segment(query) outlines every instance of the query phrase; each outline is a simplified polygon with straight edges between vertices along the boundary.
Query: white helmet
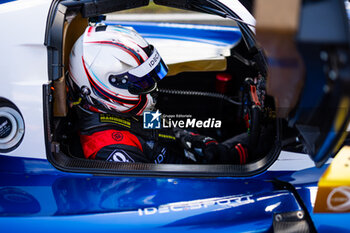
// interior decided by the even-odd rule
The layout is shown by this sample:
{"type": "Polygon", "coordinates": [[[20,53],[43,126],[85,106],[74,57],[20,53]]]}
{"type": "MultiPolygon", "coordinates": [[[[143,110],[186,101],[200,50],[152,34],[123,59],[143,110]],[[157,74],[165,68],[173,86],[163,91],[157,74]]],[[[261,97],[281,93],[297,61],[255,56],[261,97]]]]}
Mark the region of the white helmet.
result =
{"type": "Polygon", "coordinates": [[[133,115],[141,115],[144,111],[152,110],[156,102],[149,93],[157,88],[157,84],[167,73],[168,69],[157,51],[153,46],[148,44],[135,30],[119,26],[109,26],[88,26],[84,33],[75,43],[70,54],[69,67],[70,83],[74,90],[79,92],[85,98],[89,105],[103,112],[115,113],[133,115]]]}

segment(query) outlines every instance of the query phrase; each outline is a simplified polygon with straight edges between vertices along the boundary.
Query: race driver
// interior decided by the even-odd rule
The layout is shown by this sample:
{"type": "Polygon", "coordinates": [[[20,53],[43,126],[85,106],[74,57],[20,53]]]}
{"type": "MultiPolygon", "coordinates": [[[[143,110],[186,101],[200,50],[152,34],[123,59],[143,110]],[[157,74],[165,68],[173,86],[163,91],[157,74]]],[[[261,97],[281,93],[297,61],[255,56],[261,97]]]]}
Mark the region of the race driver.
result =
{"type": "Polygon", "coordinates": [[[166,76],[168,70],[157,50],[140,35],[135,30],[119,26],[100,25],[98,26],[88,26],[83,34],[75,43],[70,54],[69,69],[69,81],[71,105],[76,111],[79,121],[79,129],[80,139],[85,158],[118,162],[143,163],[160,163],[181,164],[188,163],[245,164],[248,160],[248,149],[242,145],[247,139],[245,134],[220,144],[212,138],[200,135],[181,129],[159,129],[155,130],[143,129],[143,121],[142,116],[144,112],[154,110],[156,101],[155,94],[158,82],[166,76]]]}

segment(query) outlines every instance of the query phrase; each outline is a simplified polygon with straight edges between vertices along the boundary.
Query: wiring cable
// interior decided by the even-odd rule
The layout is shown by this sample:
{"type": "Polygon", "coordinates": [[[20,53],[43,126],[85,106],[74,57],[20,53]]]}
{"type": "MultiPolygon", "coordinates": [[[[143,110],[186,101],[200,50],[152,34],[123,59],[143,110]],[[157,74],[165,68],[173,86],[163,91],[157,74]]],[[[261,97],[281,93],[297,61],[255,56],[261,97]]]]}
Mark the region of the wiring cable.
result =
{"type": "Polygon", "coordinates": [[[227,96],[220,93],[206,92],[197,91],[187,90],[183,90],[165,89],[158,89],[157,91],[160,93],[166,94],[177,95],[186,95],[195,96],[210,97],[220,99],[222,99],[232,104],[237,105],[242,105],[242,103],[234,100],[230,97],[227,96]]]}

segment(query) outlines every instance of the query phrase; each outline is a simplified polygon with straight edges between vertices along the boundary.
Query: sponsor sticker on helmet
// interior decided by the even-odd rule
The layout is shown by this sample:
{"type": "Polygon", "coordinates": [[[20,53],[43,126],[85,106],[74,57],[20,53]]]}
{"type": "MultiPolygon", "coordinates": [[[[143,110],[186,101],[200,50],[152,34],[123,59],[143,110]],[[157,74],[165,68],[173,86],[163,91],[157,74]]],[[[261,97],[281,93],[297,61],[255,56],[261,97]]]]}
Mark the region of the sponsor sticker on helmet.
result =
{"type": "Polygon", "coordinates": [[[157,50],[154,47],[154,50],[151,56],[142,64],[136,68],[133,69],[128,72],[133,75],[138,77],[142,77],[150,73],[159,63],[161,59],[159,58],[161,58],[157,50]]]}

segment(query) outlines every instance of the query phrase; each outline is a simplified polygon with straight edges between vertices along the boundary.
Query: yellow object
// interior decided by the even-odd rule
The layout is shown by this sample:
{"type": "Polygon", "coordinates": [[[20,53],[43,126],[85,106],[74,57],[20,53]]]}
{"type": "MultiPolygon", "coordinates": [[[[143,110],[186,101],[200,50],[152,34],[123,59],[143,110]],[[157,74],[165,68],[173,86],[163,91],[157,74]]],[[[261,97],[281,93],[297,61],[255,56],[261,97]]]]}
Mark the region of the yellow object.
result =
{"type": "Polygon", "coordinates": [[[100,114],[100,122],[103,123],[112,123],[116,124],[129,128],[131,128],[131,121],[129,119],[125,118],[120,118],[114,115],[110,114],[100,114]]]}
{"type": "Polygon", "coordinates": [[[162,138],[171,139],[172,140],[176,140],[176,138],[174,136],[162,134],[157,135],[162,138]]]}
{"type": "Polygon", "coordinates": [[[350,146],[344,146],[339,152],[334,159],[321,178],[318,184],[318,191],[314,208],[314,212],[324,213],[331,212],[341,213],[350,212],[350,146]]]}
{"type": "Polygon", "coordinates": [[[71,106],[79,105],[81,103],[82,99],[81,97],[76,101],[71,103],[73,105],[71,106]]]}
{"type": "Polygon", "coordinates": [[[212,59],[204,60],[200,60],[184,62],[177,63],[171,64],[167,64],[169,69],[167,76],[172,76],[182,72],[191,72],[198,71],[202,72],[207,71],[225,71],[227,67],[227,62],[226,58],[221,58],[212,59]]]}

